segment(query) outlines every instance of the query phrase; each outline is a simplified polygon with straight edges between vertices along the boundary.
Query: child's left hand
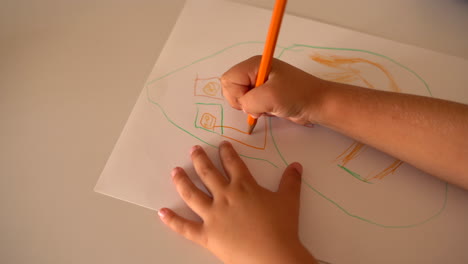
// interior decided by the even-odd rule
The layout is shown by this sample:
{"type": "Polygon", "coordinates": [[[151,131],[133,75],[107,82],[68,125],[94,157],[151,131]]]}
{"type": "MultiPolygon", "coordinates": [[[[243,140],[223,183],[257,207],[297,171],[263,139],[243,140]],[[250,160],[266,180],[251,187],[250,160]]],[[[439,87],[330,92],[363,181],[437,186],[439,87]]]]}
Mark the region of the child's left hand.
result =
{"type": "Polygon", "coordinates": [[[208,196],[194,185],[182,168],[176,167],[171,173],[178,192],[189,207],[203,219],[202,223],[184,219],[169,209],[163,207],[158,213],[163,222],[173,230],[188,239],[208,249],[225,263],[302,263],[306,262],[314,263],[314,259],[306,249],[301,244],[298,235],[298,222],[302,167],[299,163],[290,164],[285,170],[277,192],[272,192],[258,185],[246,166],[230,143],[222,142],[219,149],[220,156],[227,178],[222,175],[212,163],[202,148],[198,145],[192,148],[191,157],[196,171],[213,197],[208,196]]]}

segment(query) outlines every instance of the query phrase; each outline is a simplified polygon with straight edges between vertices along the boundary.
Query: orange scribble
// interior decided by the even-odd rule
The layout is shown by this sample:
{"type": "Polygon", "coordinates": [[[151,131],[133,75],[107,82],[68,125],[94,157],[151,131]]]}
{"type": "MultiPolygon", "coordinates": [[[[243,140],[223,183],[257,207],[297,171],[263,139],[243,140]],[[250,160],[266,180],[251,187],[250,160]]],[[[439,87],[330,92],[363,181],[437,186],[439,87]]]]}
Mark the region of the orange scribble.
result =
{"type": "MultiPolygon", "coordinates": [[[[361,80],[370,88],[375,88],[367,79],[362,76],[361,71],[352,67],[353,64],[360,63],[364,63],[369,64],[381,70],[387,77],[390,83],[390,89],[395,92],[401,92],[393,77],[387,69],[383,66],[375,62],[366,59],[360,58],[352,58],[335,55],[329,55],[315,54],[310,56],[311,59],[323,65],[341,70],[348,75],[340,76],[338,77],[345,77],[349,78],[353,76],[361,80]]],[[[339,79],[335,81],[339,81],[339,79]]]]}
{"type": "Polygon", "coordinates": [[[220,88],[220,84],[212,81],[208,83],[203,87],[203,91],[206,95],[211,96],[215,96],[220,88]]]}
{"type": "MultiPolygon", "coordinates": [[[[222,91],[220,83],[220,78],[216,76],[214,77],[202,78],[198,78],[198,75],[197,75],[194,82],[194,96],[200,96],[207,97],[213,99],[224,100],[216,96],[221,89],[221,97],[222,95],[222,91]],[[205,84],[202,89],[203,94],[197,93],[197,81],[206,81],[208,80],[217,80],[215,81],[211,81],[205,84]]],[[[228,126],[215,126],[216,118],[212,115],[208,113],[204,113],[200,120],[200,125],[204,128],[211,130],[215,128],[224,128],[231,129],[244,134],[249,134],[247,131],[243,131],[237,128],[228,126]],[[204,116],[208,114],[210,116],[204,116]]],[[[267,134],[268,128],[266,120],[264,120],[264,141],[262,147],[252,145],[238,139],[221,134],[224,137],[232,140],[249,147],[256,149],[263,150],[266,148],[267,140],[267,134]]]]}
{"type": "MultiPolygon", "coordinates": [[[[340,72],[330,73],[323,73],[322,77],[330,81],[345,83],[351,83],[360,79],[368,88],[375,89],[375,87],[369,80],[365,78],[360,70],[352,67],[358,63],[365,63],[374,66],[384,73],[387,78],[388,78],[390,89],[395,92],[401,92],[401,90],[398,86],[394,78],[386,68],[378,63],[366,59],[354,57],[347,57],[335,55],[326,55],[315,53],[309,57],[316,62],[326,66],[340,70],[340,72]]],[[[334,161],[341,160],[341,166],[344,166],[352,160],[356,158],[367,149],[364,144],[357,142],[353,142],[350,146],[337,157],[334,161]]],[[[399,160],[395,160],[391,165],[384,169],[379,173],[373,176],[368,177],[366,181],[377,179],[382,179],[386,176],[395,172],[400,167],[403,162],[399,160]]]]}
{"type": "Polygon", "coordinates": [[[207,113],[204,113],[200,119],[200,124],[202,127],[210,130],[214,129],[216,121],[216,117],[211,114],[207,113]]]}
{"type": "Polygon", "coordinates": [[[382,179],[389,174],[392,174],[404,163],[400,160],[395,160],[390,166],[386,168],[376,175],[368,178],[366,179],[367,181],[375,179],[379,179],[380,180],[382,179]]]}
{"type": "Polygon", "coordinates": [[[340,160],[342,160],[342,164],[340,165],[344,166],[353,159],[357,157],[360,153],[362,151],[365,149],[365,145],[359,142],[353,142],[343,153],[339,155],[336,159],[337,160],[344,155],[349,151],[349,153],[340,160]],[[350,152],[349,150],[352,148],[352,149],[350,152]]]}
{"type": "Polygon", "coordinates": [[[194,82],[194,96],[200,96],[218,100],[223,100],[223,98],[216,97],[217,92],[221,89],[221,96],[223,96],[221,87],[220,83],[221,81],[220,77],[217,76],[205,78],[198,78],[198,75],[197,75],[194,82]],[[210,82],[203,87],[202,90],[204,94],[197,94],[197,82],[199,81],[203,81],[206,80],[217,80],[217,82],[210,82]]]}
{"type": "MultiPolygon", "coordinates": [[[[268,128],[267,123],[265,119],[267,117],[264,117],[264,139],[263,146],[261,147],[251,145],[243,141],[231,137],[224,135],[220,135],[226,138],[230,139],[246,146],[249,147],[260,150],[265,150],[267,143],[267,136],[268,128]]],[[[237,128],[232,127],[228,126],[214,126],[217,127],[221,127],[225,128],[232,129],[241,133],[249,135],[250,134],[246,131],[243,131],[237,128]]]]}
{"type": "Polygon", "coordinates": [[[249,133],[245,131],[243,131],[234,127],[226,126],[214,126],[217,127],[221,128],[221,127],[225,128],[232,129],[241,133],[246,134],[248,135],[249,133]]]}

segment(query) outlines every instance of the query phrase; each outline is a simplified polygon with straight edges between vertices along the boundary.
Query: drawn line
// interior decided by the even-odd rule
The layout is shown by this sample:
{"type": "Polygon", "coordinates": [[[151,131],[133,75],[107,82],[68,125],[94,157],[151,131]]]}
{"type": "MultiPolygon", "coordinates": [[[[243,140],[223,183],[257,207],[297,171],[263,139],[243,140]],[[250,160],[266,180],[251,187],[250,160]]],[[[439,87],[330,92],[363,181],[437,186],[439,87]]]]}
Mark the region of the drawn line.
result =
{"type": "MultiPolygon", "coordinates": [[[[366,84],[367,88],[376,89],[365,77],[361,75],[361,71],[352,67],[354,63],[366,63],[376,67],[386,75],[390,83],[390,90],[397,92],[401,92],[401,90],[398,86],[391,73],[382,65],[376,62],[369,60],[353,56],[349,57],[335,55],[325,56],[319,53],[308,56],[314,61],[323,65],[345,71],[339,73],[327,74],[329,79],[333,81],[350,82],[345,79],[352,79],[356,77],[366,84]]],[[[354,149],[342,159],[342,163],[340,167],[350,175],[364,182],[368,182],[368,180],[378,179],[381,180],[389,174],[393,174],[403,162],[397,160],[374,176],[369,176],[364,179],[358,174],[345,167],[347,163],[355,159],[364,152],[366,151],[365,145],[356,141],[341,154],[336,158],[338,159],[349,151],[350,147],[354,149]]]]}
{"type": "MultiPolygon", "coordinates": [[[[206,141],[198,137],[185,129],[181,127],[172,120],[167,114],[164,110],[161,105],[151,99],[149,95],[149,91],[150,90],[146,89],[147,93],[147,98],[150,103],[157,106],[163,114],[167,121],[182,131],[204,143],[211,147],[216,148],[218,149],[219,147],[209,143],[206,141]]],[[[272,162],[268,160],[260,158],[252,157],[241,154],[238,154],[241,156],[247,158],[266,162],[273,166],[273,167],[278,168],[278,166],[272,162]]]]}
{"type": "Polygon", "coordinates": [[[302,178],[302,182],[319,195],[334,205],[339,209],[349,216],[368,223],[374,225],[385,228],[394,229],[399,229],[416,227],[424,224],[436,218],[445,210],[447,202],[448,187],[448,183],[445,183],[445,192],[443,205],[437,213],[426,219],[416,223],[407,225],[389,225],[381,224],[372,220],[353,214],[348,211],[341,206],[337,203],[323,194],[319,191],[313,187],[306,181],[302,178]]]}
{"type": "MultiPolygon", "coordinates": [[[[222,98],[217,97],[213,96],[205,95],[201,94],[197,94],[197,82],[200,80],[205,81],[203,80],[208,80],[217,79],[220,83],[220,78],[216,76],[217,77],[202,78],[198,78],[198,72],[194,81],[194,96],[198,96],[210,98],[212,99],[224,101],[224,99],[222,98]]],[[[222,96],[222,89],[221,91],[220,90],[222,96]]]]}
{"type": "Polygon", "coordinates": [[[214,126],[216,127],[223,128],[227,128],[232,129],[241,133],[248,135],[249,133],[245,131],[243,131],[237,128],[228,126],[214,126]]]}
{"type": "Polygon", "coordinates": [[[268,129],[265,120],[264,133],[264,138],[263,147],[258,147],[247,143],[238,139],[233,138],[229,136],[224,135],[224,128],[229,128],[248,135],[248,132],[243,131],[233,127],[223,125],[224,121],[224,108],[221,104],[209,103],[196,103],[196,105],[212,105],[219,106],[221,111],[221,125],[219,126],[214,126],[214,128],[218,127],[221,128],[221,133],[217,133],[217,132],[206,128],[202,126],[198,126],[197,123],[198,118],[199,114],[199,110],[197,107],[197,111],[195,119],[194,126],[195,128],[199,128],[209,132],[214,133],[223,137],[230,139],[246,146],[249,147],[260,150],[264,150],[266,149],[267,141],[268,129]]]}
{"type": "Polygon", "coordinates": [[[282,161],[283,161],[286,166],[289,164],[283,156],[277,145],[275,138],[273,135],[272,130],[272,123],[271,121],[272,117],[268,117],[269,121],[269,125],[270,129],[269,129],[273,144],[282,161]]]}
{"type": "MultiPolygon", "coordinates": [[[[306,180],[302,179],[302,181],[305,185],[325,199],[334,205],[339,209],[349,216],[371,224],[385,228],[409,228],[418,226],[430,221],[440,215],[445,209],[447,201],[448,189],[448,183],[445,183],[445,188],[444,201],[442,206],[439,211],[432,216],[418,223],[407,225],[384,225],[357,215],[352,214],[337,203],[320,192],[309,184],[306,180]]],[[[343,48],[325,47],[308,45],[300,44],[294,44],[291,46],[283,49],[283,51],[279,54],[278,58],[280,58],[286,50],[294,49],[296,47],[302,47],[319,49],[336,50],[355,51],[362,52],[370,54],[384,58],[394,63],[410,72],[416,76],[425,86],[430,95],[432,96],[430,89],[426,81],[415,72],[409,68],[394,60],[386,56],[373,52],[365,50],[357,49],[343,48]]],[[[274,138],[273,131],[271,127],[271,118],[270,121],[270,133],[274,145],[281,158],[286,166],[288,164],[281,153],[274,138]]]]}
{"type": "Polygon", "coordinates": [[[425,86],[431,97],[433,96],[428,84],[426,82],[423,78],[419,76],[416,72],[404,65],[384,55],[374,52],[366,50],[350,48],[344,48],[328,47],[316,46],[301,44],[294,44],[290,47],[294,48],[295,47],[303,47],[321,49],[333,50],[352,51],[356,51],[365,53],[373,55],[384,58],[394,63],[410,72],[416,76],[425,86]]]}
{"type": "MultiPolygon", "coordinates": [[[[266,146],[267,135],[267,131],[266,130],[264,134],[265,134],[263,147],[259,147],[248,144],[243,141],[227,136],[223,134],[220,136],[230,139],[246,146],[249,147],[260,150],[265,150],[266,146]]],[[[234,130],[244,134],[249,135],[249,133],[245,131],[243,131],[234,127],[226,126],[214,126],[216,127],[233,129],[234,130]]]]}
{"type": "MultiPolygon", "coordinates": [[[[232,48],[243,45],[248,44],[264,44],[264,41],[244,41],[246,42],[241,42],[231,45],[212,54],[201,58],[201,59],[196,60],[191,63],[184,66],[178,68],[165,74],[165,75],[158,77],[146,83],[147,86],[155,82],[173,74],[179,71],[189,67],[197,63],[216,56],[232,48]]],[[[277,47],[281,47],[278,44],[277,47]]]]}
{"type": "Polygon", "coordinates": [[[337,166],[344,170],[349,174],[355,178],[361,181],[369,184],[373,184],[373,183],[368,181],[367,179],[363,178],[357,173],[353,171],[352,171],[344,166],[337,164],[337,166]]]}
{"type": "MultiPolygon", "coordinates": [[[[302,181],[307,187],[332,204],[347,215],[356,219],[384,228],[409,228],[419,226],[432,220],[439,216],[446,208],[448,192],[448,183],[445,183],[445,188],[444,201],[442,206],[438,212],[426,219],[416,223],[407,225],[386,225],[378,223],[374,221],[351,213],[334,201],[313,187],[306,180],[302,179],[302,181]]],[[[162,107],[156,102],[151,99],[149,93],[149,85],[170,75],[186,68],[194,64],[213,57],[224,52],[225,51],[241,45],[257,43],[263,43],[265,42],[251,41],[247,41],[234,44],[226,48],[220,50],[208,56],[204,57],[189,64],[176,69],[145,84],[147,94],[147,98],[149,102],[157,106],[161,111],[167,120],[176,127],[195,138],[211,147],[218,148],[218,147],[207,142],[191,133],[178,125],[173,121],[169,117],[162,107]]],[[[283,49],[282,55],[286,48],[289,50],[295,47],[304,47],[320,49],[338,50],[357,51],[366,53],[385,58],[404,68],[413,74],[423,82],[431,96],[433,96],[426,82],[418,75],[414,71],[390,58],[380,54],[369,51],[356,49],[343,48],[323,47],[298,44],[294,44],[291,46],[283,49]]],[[[270,133],[272,140],[274,146],[285,165],[289,165],[283,156],[277,145],[276,141],[274,137],[272,128],[271,117],[269,117],[269,121],[270,133]]],[[[278,169],[277,165],[268,160],[259,158],[251,157],[241,154],[239,155],[246,158],[267,162],[278,169]]]]}
{"type": "Polygon", "coordinates": [[[372,177],[368,177],[366,180],[380,179],[380,180],[387,176],[389,174],[393,174],[403,163],[402,161],[397,159],[388,167],[376,175],[372,177]]]}

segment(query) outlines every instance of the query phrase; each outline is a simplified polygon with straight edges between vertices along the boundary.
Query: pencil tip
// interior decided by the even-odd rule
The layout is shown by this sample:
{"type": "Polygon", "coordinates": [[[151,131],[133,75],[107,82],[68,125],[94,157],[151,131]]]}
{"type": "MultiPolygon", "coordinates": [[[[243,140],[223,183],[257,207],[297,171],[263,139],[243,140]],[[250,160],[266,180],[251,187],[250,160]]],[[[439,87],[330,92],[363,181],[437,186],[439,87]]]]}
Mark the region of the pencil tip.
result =
{"type": "Polygon", "coordinates": [[[253,125],[249,125],[248,132],[249,135],[251,135],[255,126],[253,125]]]}

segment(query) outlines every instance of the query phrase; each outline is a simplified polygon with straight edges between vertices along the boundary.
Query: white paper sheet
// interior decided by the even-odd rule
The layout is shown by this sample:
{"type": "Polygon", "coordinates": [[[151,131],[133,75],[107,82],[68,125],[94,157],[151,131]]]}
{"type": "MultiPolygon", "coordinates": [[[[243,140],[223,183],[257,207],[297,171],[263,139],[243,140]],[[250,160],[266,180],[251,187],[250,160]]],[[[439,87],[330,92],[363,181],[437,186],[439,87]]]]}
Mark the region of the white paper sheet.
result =
{"type": "MultiPolygon", "coordinates": [[[[187,216],[193,217],[176,192],[169,175],[171,168],[181,165],[190,173],[196,183],[201,186],[191,166],[188,153],[191,145],[202,144],[219,167],[216,147],[221,140],[229,140],[241,154],[258,181],[267,188],[276,189],[280,175],[288,162],[299,161],[304,165],[304,177],[301,200],[300,236],[304,243],[318,258],[331,263],[461,263],[468,261],[468,252],[461,247],[468,244],[468,194],[393,158],[320,126],[308,128],[274,118],[260,118],[254,136],[245,136],[246,118],[244,113],[231,109],[223,99],[219,78],[231,66],[254,55],[261,54],[271,12],[228,2],[211,0],[187,2],[147,82],[95,188],[98,192],[156,210],[162,207],[170,207],[187,216]]],[[[285,16],[275,56],[319,77],[378,89],[432,96],[468,103],[468,94],[465,87],[468,82],[468,62],[461,59],[328,25],[291,16],[285,16]]],[[[190,248],[189,253],[196,249],[180,243],[180,248],[190,248]]],[[[200,258],[193,263],[206,263],[206,259],[200,258]]]]}

